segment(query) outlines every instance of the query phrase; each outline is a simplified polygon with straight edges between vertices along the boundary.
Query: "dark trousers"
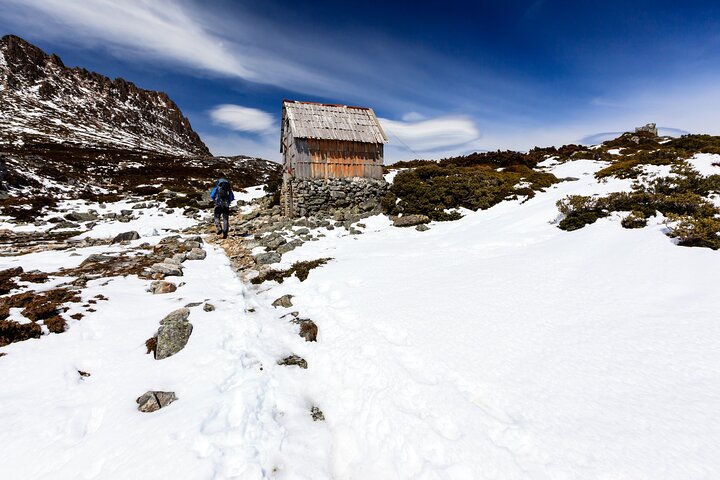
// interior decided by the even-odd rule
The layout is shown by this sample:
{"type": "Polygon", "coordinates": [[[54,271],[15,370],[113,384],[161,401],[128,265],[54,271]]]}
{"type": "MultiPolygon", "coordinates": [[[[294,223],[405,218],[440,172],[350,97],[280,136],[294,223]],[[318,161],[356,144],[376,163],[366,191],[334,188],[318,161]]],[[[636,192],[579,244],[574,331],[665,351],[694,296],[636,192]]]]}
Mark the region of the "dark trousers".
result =
{"type": "Polygon", "coordinates": [[[223,206],[216,206],[214,210],[214,222],[216,229],[217,233],[223,233],[227,236],[229,229],[229,207],[223,206]]]}

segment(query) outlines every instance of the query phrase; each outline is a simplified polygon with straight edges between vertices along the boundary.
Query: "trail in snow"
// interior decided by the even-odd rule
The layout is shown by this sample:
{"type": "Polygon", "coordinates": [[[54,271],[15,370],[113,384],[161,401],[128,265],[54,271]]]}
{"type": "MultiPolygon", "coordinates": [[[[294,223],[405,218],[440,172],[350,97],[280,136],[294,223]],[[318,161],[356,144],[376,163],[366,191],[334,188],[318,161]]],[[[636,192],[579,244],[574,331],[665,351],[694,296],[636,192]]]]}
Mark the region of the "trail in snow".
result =
{"type": "MultiPolygon", "coordinates": [[[[65,316],[81,311],[86,315],[81,321],[69,320],[68,332],[5,346],[0,370],[4,386],[0,393],[1,478],[43,479],[144,478],[150,473],[176,478],[327,478],[327,465],[322,455],[325,429],[311,420],[310,407],[313,401],[302,394],[302,371],[276,364],[279,359],[307,348],[287,320],[280,320],[272,307],[254,303],[221,248],[205,244],[206,260],[185,262],[184,276],[166,279],[181,285],[176,292],[157,296],[146,291],[150,281],[129,277],[110,277],[90,281],[82,293],[83,303],[99,294],[109,298],[94,305],[95,313],[74,306],[65,316]],[[158,361],[146,354],[145,341],[154,334],[166,313],[197,301],[188,318],[194,327],[189,343],[180,353],[158,361]],[[151,415],[138,412],[134,399],[147,390],[175,391],[179,401],[151,415]],[[215,311],[203,311],[204,302],[216,306],[215,311]],[[91,373],[83,378],[78,371],[91,373]]],[[[61,267],[75,267],[91,253],[118,252],[145,242],[156,243],[168,233],[157,234],[155,216],[146,214],[133,226],[145,235],[127,246],[112,245],[0,258],[0,269],[21,265],[27,270],[55,271],[61,267]]],[[[127,231],[127,225],[101,225],[102,232],[127,231]]],[[[52,285],[73,279],[54,280],[52,285]]]]}

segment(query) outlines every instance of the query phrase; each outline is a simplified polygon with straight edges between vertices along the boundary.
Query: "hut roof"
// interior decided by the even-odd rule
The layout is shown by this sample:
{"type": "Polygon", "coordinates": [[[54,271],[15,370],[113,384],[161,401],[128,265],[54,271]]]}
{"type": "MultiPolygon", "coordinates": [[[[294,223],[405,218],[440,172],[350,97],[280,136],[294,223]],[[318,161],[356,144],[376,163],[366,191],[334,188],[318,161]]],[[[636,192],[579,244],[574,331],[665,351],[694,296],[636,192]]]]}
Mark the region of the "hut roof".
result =
{"type": "Polygon", "coordinates": [[[387,137],[371,108],[292,101],[285,100],[283,104],[283,115],[287,117],[292,135],[296,138],[303,138],[371,143],[384,143],[388,141],[387,137]]]}

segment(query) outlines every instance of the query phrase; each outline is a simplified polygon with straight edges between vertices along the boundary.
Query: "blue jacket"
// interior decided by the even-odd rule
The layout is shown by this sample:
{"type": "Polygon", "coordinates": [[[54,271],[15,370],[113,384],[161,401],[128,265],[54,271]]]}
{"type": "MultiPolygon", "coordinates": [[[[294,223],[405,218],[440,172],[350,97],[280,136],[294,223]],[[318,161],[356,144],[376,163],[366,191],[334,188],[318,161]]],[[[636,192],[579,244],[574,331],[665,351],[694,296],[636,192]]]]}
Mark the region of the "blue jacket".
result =
{"type": "MultiPolygon", "coordinates": [[[[229,183],[226,179],[220,178],[222,179],[217,180],[216,184],[211,193],[211,199],[215,201],[217,193],[218,187],[218,186],[221,182],[225,182],[229,183]]],[[[230,189],[230,201],[233,202],[235,198],[232,189],[230,189]]]]}

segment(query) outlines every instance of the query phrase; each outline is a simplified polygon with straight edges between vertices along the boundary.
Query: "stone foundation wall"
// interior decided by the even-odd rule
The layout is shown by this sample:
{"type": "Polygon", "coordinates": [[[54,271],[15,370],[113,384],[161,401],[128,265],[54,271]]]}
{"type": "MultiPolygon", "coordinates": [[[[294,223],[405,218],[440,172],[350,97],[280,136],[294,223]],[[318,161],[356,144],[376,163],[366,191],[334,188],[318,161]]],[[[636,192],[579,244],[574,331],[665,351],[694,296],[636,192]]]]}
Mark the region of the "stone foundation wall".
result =
{"type": "Polygon", "coordinates": [[[281,201],[285,215],[289,217],[299,217],[315,215],[323,212],[328,213],[338,209],[357,207],[362,211],[370,211],[379,207],[381,199],[389,189],[389,184],[383,180],[356,177],[354,178],[330,179],[288,179],[284,182],[281,197],[281,201]]]}

